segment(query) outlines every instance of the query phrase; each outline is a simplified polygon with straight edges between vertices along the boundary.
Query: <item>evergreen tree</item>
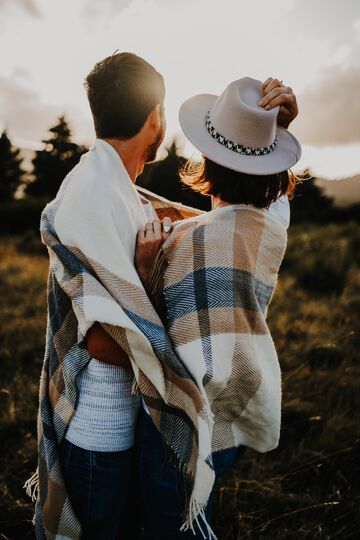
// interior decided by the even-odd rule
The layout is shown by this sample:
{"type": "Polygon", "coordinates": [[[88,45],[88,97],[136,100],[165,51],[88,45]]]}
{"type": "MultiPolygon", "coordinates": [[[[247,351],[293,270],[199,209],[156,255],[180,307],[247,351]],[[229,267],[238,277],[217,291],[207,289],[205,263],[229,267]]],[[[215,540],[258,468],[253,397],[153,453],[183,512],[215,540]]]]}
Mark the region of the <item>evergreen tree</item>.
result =
{"type": "Polygon", "coordinates": [[[33,160],[33,173],[36,179],[29,184],[26,191],[28,195],[50,199],[54,198],[64,178],[69,172],[78,162],[82,154],[88,151],[86,147],[78,145],[71,141],[71,132],[67,122],[62,115],[55,126],[50,129],[51,136],[43,142],[45,146],[43,150],[37,151],[33,160]]]}
{"type": "Polygon", "coordinates": [[[316,178],[312,176],[308,170],[305,170],[301,177],[305,180],[297,187],[294,198],[291,202],[291,221],[295,223],[310,220],[319,222],[320,221],[326,221],[333,216],[335,211],[332,198],[331,198],[324,194],[322,189],[315,184],[316,178]]]}
{"type": "Polygon", "coordinates": [[[186,158],[178,155],[178,149],[174,140],[168,149],[167,147],[167,155],[164,159],[151,164],[146,165],[144,171],[137,180],[137,184],[173,201],[178,202],[204,210],[209,210],[211,205],[210,198],[194,192],[180,182],[179,169],[185,165],[186,158]]]}
{"type": "Polygon", "coordinates": [[[21,167],[22,158],[20,156],[20,150],[12,145],[5,130],[0,137],[0,201],[8,200],[12,200],[19,185],[22,184],[24,172],[21,167]]]}

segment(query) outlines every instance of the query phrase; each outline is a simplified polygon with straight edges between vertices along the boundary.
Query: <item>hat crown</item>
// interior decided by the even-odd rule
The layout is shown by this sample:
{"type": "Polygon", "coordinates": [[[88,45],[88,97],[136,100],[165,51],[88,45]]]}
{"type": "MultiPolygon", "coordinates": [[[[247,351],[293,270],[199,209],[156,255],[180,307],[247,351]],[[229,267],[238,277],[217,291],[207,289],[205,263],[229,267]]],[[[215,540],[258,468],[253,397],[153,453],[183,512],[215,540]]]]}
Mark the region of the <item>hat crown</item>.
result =
{"type": "Polygon", "coordinates": [[[222,93],[216,100],[210,111],[210,120],[217,132],[237,144],[247,147],[261,148],[270,146],[276,138],[277,118],[279,107],[267,111],[258,105],[259,100],[263,97],[261,81],[256,80],[249,77],[245,77],[235,81],[228,85],[222,93]]]}

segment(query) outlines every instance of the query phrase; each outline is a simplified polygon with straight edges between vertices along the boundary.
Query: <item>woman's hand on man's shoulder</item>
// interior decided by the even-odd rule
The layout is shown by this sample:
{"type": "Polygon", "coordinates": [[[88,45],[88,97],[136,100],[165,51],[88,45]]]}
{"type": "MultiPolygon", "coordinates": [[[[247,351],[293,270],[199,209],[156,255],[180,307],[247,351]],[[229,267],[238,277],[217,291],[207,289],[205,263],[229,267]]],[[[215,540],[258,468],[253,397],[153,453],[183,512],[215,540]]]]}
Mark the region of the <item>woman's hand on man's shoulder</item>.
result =
{"type": "Polygon", "coordinates": [[[136,243],[135,262],[135,266],[142,282],[145,288],[148,286],[148,279],[150,272],[160,248],[170,235],[172,231],[172,222],[170,218],[166,217],[161,221],[156,219],[146,224],[144,228],[139,230],[136,243]]]}

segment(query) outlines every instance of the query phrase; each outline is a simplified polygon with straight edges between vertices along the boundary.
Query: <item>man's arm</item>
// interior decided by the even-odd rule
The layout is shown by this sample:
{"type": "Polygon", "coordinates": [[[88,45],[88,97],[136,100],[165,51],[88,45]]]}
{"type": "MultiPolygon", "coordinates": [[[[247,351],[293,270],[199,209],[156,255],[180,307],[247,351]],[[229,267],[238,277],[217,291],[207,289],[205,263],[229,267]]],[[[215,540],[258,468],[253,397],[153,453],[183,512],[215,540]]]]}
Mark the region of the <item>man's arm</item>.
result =
{"type": "Polygon", "coordinates": [[[111,336],[104,330],[100,324],[96,322],[91,326],[86,335],[85,341],[88,352],[94,358],[100,361],[108,364],[121,366],[129,369],[131,366],[130,360],[125,352],[111,336]]]}

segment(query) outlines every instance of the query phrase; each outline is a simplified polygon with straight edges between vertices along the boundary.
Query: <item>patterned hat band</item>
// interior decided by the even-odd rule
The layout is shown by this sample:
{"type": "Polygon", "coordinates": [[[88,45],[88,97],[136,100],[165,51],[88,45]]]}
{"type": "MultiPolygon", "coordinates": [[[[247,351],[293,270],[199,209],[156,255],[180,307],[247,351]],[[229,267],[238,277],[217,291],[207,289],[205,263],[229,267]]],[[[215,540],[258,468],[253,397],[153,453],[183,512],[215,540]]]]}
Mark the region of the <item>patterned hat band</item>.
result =
{"type": "Polygon", "coordinates": [[[276,136],[274,142],[270,146],[264,147],[247,147],[236,143],[227,138],[218,132],[212,124],[210,118],[210,110],[205,117],[206,127],[209,134],[218,142],[227,148],[237,153],[248,156],[263,156],[268,154],[272,152],[275,148],[278,142],[276,136]]]}

